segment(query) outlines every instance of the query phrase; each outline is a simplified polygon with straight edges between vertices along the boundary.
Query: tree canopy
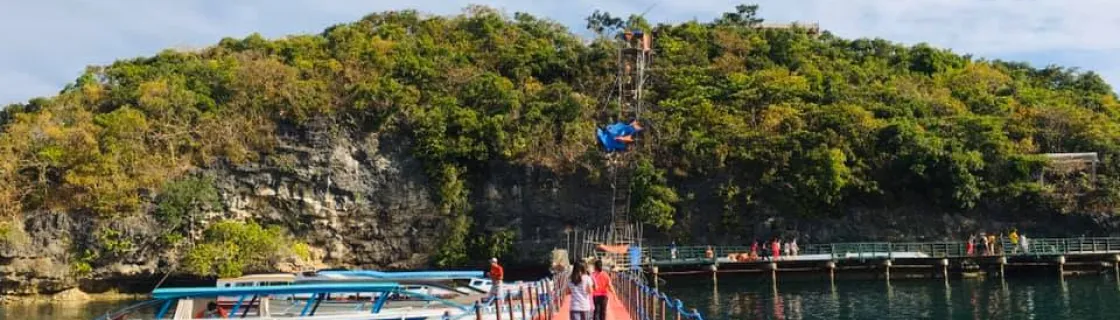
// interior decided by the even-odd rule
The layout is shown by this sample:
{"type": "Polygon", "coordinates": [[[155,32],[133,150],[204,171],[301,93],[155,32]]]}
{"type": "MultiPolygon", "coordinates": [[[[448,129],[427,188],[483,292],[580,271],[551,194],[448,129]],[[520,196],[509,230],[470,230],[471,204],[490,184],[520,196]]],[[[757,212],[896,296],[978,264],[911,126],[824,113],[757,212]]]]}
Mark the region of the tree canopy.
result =
{"type": "MultiPolygon", "coordinates": [[[[473,6],[454,16],[430,16],[407,10],[371,14],[356,22],[337,24],[316,35],[297,35],[269,40],[257,34],[189,52],[168,50],[155,55],[91,67],[57,95],[6,107],[0,115],[0,214],[11,219],[40,210],[67,210],[101,216],[159,213],[177,222],[200,202],[179,195],[188,185],[174,183],[190,169],[220,162],[240,163],[262,161],[281,140],[278,127],[306,127],[325,118],[352,130],[401,134],[414,142],[412,154],[424,163],[450,230],[438,258],[441,264],[462,263],[471,227],[468,178],[495,161],[545,166],[559,171],[598,167],[594,130],[613,95],[618,31],[650,24],[640,17],[620,18],[596,11],[586,22],[597,37],[583,40],[558,23],[519,12],[511,16],[487,7],[473,6]],[[155,210],[143,204],[167,189],[173,190],[155,210]]],[[[1114,91],[1097,74],[1053,66],[1038,68],[1022,63],[979,59],[923,44],[907,46],[880,39],[841,39],[827,32],[817,35],[797,27],[763,28],[755,6],[740,6],[712,21],[652,25],[655,53],[647,95],[650,144],[634,183],[636,216],[658,227],[672,228],[681,183],[693,179],[720,181],[724,206],[739,216],[766,209],[806,216],[840,215],[851,206],[882,206],[918,202],[949,211],[970,211],[985,203],[1029,203],[1044,211],[1114,213],[1120,196],[1120,168],[1115,160],[1120,148],[1120,104],[1114,91]],[[1039,184],[1038,174],[1048,164],[1038,153],[1100,152],[1104,161],[1096,179],[1074,179],[1065,184],[1039,184]]]]}

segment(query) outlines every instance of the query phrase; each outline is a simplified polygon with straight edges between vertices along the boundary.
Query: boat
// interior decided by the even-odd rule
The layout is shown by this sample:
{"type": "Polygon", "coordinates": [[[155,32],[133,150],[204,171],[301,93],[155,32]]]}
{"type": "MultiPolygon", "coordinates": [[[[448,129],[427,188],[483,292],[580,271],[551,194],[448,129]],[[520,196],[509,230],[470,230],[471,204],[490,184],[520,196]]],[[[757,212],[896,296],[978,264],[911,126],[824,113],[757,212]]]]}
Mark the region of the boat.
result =
{"type": "MultiPolygon", "coordinates": [[[[490,279],[482,278],[483,273],[476,271],[430,271],[408,272],[390,272],[366,270],[322,270],[297,273],[279,273],[247,275],[242,277],[217,279],[216,287],[249,287],[267,285],[282,285],[329,282],[363,282],[394,281],[402,285],[402,290],[420,295],[447,298],[463,295],[475,295],[486,294],[492,289],[493,283],[490,279]]],[[[516,298],[519,294],[517,290],[521,282],[503,283],[503,292],[509,292],[516,298]]],[[[274,299],[309,299],[310,294],[274,297],[274,299]]],[[[220,297],[218,301],[223,305],[231,303],[231,297],[220,297]]],[[[338,299],[356,299],[371,298],[365,296],[345,296],[338,299]]],[[[394,295],[391,299],[412,299],[407,295],[394,295]]]]}
{"type": "MultiPolygon", "coordinates": [[[[216,308],[224,317],[250,319],[337,320],[371,320],[406,319],[410,320],[474,318],[476,314],[475,300],[468,296],[445,299],[408,292],[397,282],[378,281],[374,282],[330,282],[299,284],[269,284],[253,286],[192,287],[184,288],[160,288],[151,292],[152,300],[139,303],[102,316],[96,320],[177,319],[195,319],[208,310],[214,310],[218,297],[234,297],[232,306],[216,308]],[[372,299],[332,300],[332,296],[348,296],[352,295],[364,296],[372,299]],[[411,296],[412,300],[392,301],[388,299],[395,294],[411,296]],[[277,300],[272,297],[296,296],[307,295],[309,299],[297,299],[277,300]]],[[[490,307],[478,307],[483,314],[482,319],[497,319],[490,307]]]]}

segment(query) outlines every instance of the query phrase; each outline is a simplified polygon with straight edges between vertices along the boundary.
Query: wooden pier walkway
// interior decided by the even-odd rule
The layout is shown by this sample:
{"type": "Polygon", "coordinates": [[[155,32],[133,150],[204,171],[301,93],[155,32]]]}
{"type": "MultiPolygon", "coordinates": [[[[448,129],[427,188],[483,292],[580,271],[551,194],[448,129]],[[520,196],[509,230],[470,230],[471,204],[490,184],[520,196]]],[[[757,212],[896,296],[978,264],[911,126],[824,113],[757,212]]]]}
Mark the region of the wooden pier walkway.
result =
{"type": "Polygon", "coordinates": [[[986,252],[978,242],[970,251],[967,242],[959,241],[912,243],[896,243],[884,242],[817,244],[803,246],[798,255],[791,256],[783,254],[776,260],[748,257],[752,249],[747,246],[691,246],[674,248],[661,246],[642,248],[640,265],[653,275],[692,274],[733,272],[759,272],[773,276],[782,271],[822,271],[832,276],[836,270],[876,270],[890,279],[892,269],[899,271],[910,269],[933,269],[932,272],[918,270],[916,277],[925,274],[937,277],[947,277],[952,274],[972,275],[978,272],[1003,275],[1005,269],[1026,270],[1053,270],[1056,274],[1097,273],[1107,271],[1120,274],[1120,237],[1096,238],[1030,238],[1029,247],[1025,248],[1016,245],[1004,238],[994,246],[996,252],[986,252]]]}
{"type": "MultiPolygon", "coordinates": [[[[627,319],[633,319],[628,311],[618,298],[614,292],[609,293],[607,317],[609,319],[616,319],[620,320],[627,319]]],[[[570,320],[570,297],[566,296],[562,300],[561,308],[560,309],[553,319],[558,320],[570,320]]]]}

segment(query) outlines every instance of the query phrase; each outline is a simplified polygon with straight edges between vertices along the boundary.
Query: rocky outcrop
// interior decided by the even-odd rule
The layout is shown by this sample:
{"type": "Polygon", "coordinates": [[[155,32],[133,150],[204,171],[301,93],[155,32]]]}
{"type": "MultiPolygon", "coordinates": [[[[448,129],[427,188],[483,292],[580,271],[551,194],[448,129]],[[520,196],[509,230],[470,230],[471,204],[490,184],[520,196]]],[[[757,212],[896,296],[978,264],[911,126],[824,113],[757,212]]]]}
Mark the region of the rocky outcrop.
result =
{"type": "MultiPolygon", "coordinates": [[[[203,223],[227,218],[250,219],[266,224],[284,226],[294,237],[311,245],[318,266],[404,269],[426,267],[444,235],[445,220],[431,194],[422,164],[410,155],[408,141],[397,136],[365,133],[340,135],[317,146],[296,140],[288,141],[259,161],[236,165],[218,164],[198,172],[215,177],[224,208],[207,213],[203,223]]],[[[79,288],[83,292],[146,292],[169,271],[174,271],[179,252],[161,245],[162,227],[149,215],[133,215],[100,219],[78,212],[41,212],[27,214],[17,240],[0,243],[0,291],[18,295],[53,294],[79,288]],[[128,245],[112,251],[116,254],[98,257],[84,270],[77,262],[84,248],[100,248],[126,238],[128,245]],[[96,232],[103,229],[118,231],[114,233],[96,232]]],[[[1101,233],[1116,229],[1117,218],[1034,215],[1026,218],[1018,213],[964,215],[934,212],[921,206],[884,209],[853,209],[837,218],[798,218],[774,212],[738,216],[729,222],[721,213],[723,209],[711,188],[715,183],[677,181],[678,192],[690,195],[681,205],[675,236],[647,232],[653,242],[675,239],[693,243],[744,243],[752,238],[776,235],[799,235],[804,243],[875,239],[899,240],[944,239],[978,230],[996,230],[1012,226],[1037,234],[1101,233]]],[[[514,231],[513,255],[503,258],[510,264],[544,264],[552,248],[564,246],[566,227],[587,228],[608,222],[609,190],[586,171],[559,172],[546,168],[497,161],[484,168],[471,168],[470,197],[474,227],[482,231],[514,231]]],[[[294,269],[301,266],[285,265],[276,269],[294,269]]]]}

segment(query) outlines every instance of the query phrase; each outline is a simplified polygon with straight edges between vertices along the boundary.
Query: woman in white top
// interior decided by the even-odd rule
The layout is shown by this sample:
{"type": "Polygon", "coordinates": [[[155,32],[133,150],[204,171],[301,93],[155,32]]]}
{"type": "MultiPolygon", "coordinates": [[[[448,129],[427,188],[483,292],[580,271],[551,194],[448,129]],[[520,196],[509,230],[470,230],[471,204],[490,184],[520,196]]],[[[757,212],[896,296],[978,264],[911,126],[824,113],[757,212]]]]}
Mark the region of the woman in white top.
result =
{"type": "Polygon", "coordinates": [[[582,262],[577,262],[574,267],[570,277],[569,290],[571,295],[570,308],[570,320],[591,320],[592,316],[593,306],[591,298],[594,284],[592,279],[587,273],[586,268],[582,262]]]}

